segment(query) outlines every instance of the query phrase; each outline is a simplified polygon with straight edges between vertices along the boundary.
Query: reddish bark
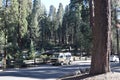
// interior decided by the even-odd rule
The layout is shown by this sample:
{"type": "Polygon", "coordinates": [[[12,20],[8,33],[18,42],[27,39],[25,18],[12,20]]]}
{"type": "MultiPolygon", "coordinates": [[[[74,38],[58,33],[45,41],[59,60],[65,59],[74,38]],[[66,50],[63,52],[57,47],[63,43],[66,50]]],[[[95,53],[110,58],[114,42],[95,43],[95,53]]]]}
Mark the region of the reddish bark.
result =
{"type": "Polygon", "coordinates": [[[111,36],[110,38],[111,32],[111,15],[110,0],[94,0],[94,14],[95,14],[94,18],[94,22],[92,23],[93,27],[92,25],[93,35],[93,49],[91,65],[90,74],[92,74],[92,75],[105,73],[110,71],[109,62],[109,55],[111,51],[111,46],[110,48],[111,42],[111,36]]]}

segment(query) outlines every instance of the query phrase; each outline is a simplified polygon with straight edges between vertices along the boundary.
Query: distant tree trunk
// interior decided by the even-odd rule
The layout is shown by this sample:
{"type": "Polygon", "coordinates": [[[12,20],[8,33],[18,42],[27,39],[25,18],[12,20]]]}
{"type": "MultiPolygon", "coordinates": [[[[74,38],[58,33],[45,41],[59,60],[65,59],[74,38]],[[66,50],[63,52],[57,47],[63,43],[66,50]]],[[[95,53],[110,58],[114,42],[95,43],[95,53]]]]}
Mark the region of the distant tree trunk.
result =
{"type": "Polygon", "coordinates": [[[110,37],[111,31],[111,12],[110,8],[111,10],[110,0],[94,0],[94,6],[93,4],[91,9],[94,9],[94,15],[95,13],[94,20],[94,24],[92,23],[93,24],[92,28],[93,32],[92,30],[93,34],[93,48],[91,65],[90,74],[92,75],[105,73],[110,71],[109,60],[109,55],[111,51],[110,47],[111,48],[110,44],[111,46],[111,35],[110,37]]]}
{"type": "Polygon", "coordinates": [[[6,19],[7,15],[7,12],[6,11],[8,7],[8,0],[5,1],[5,6],[4,19],[4,24],[5,30],[4,31],[5,35],[5,39],[4,50],[3,63],[3,70],[7,69],[6,68],[6,61],[7,49],[6,50],[7,46],[6,48],[7,44],[7,28],[8,24],[7,26],[7,19],[6,21],[7,17],[6,19]]]}
{"type": "MultiPolygon", "coordinates": [[[[58,35],[59,34],[58,38],[59,40],[59,44],[62,44],[62,29],[60,24],[59,26],[60,26],[59,31],[58,35]]],[[[65,34],[64,33],[64,35],[65,35],[65,34]]]]}
{"type": "Polygon", "coordinates": [[[77,44],[77,39],[76,32],[77,34],[76,26],[77,28],[77,23],[75,21],[74,29],[74,33],[73,38],[74,42],[73,40],[74,44],[75,51],[77,51],[77,46],[78,42],[77,44]]]}
{"type": "MultiPolygon", "coordinates": [[[[90,26],[93,27],[94,25],[94,14],[95,16],[94,11],[94,1],[93,0],[89,0],[89,4],[90,8],[89,7],[90,13],[90,26]]],[[[93,29],[93,28],[92,27],[92,29],[93,29]]]]}
{"type": "Polygon", "coordinates": [[[60,45],[61,43],[61,39],[60,35],[62,34],[58,33],[58,40],[60,45]]]}
{"type": "Polygon", "coordinates": [[[56,41],[57,37],[56,36],[56,31],[54,31],[54,40],[55,46],[57,42],[56,41]]]}
{"type": "Polygon", "coordinates": [[[62,32],[61,30],[62,34],[61,32],[62,38],[62,44],[67,44],[67,32],[65,31],[67,31],[66,27],[68,27],[68,23],[66,23],[65,26],[62,27],[62,32]]]}
{"type": "MultiPolygon", "coordinates": [[[[20,23],[20,17],[21,19],[20,14],[18,16],[18,22],[19,20],[18,25],[18,29],[17,30],[18,34],[17,32],[18,36],[17,40],[19,49],[21,52],[22,42],[20,29],[21,28],[20,23]]],[[[20,13],[21,13],[20,8],[21,8],[20,4],[20,0],[18,3],[19,3],[18,10],[19,12],[20,13]]]]}

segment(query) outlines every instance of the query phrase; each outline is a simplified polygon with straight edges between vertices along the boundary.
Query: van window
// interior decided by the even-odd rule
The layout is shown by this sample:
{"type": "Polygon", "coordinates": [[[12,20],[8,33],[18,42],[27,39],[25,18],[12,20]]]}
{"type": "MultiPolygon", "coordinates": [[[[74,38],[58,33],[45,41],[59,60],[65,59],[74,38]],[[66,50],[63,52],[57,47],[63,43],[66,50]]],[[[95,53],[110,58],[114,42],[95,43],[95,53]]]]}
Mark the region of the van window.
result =
{"type": "Polygon", "coordinates": [[[66,57],[71,57],[71,55],[66,55],[66,57]]]}
{"type": "Polygon", "coordinates": [[[63,58],[63,55],[60,55],[60,58],[63,58]]]}

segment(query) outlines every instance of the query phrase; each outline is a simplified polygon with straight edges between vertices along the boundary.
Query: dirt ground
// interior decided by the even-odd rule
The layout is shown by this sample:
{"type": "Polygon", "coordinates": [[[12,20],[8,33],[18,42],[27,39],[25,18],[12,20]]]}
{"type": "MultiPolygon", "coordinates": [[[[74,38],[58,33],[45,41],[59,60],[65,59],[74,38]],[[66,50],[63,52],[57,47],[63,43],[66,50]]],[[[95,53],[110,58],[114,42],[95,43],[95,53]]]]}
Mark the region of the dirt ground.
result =
{"type": "Polygon", "coordinates": [[[78,75],[67,77],[59,80],[120,80],[120,73],[116,72],[110,72],[108,73],[94,76],[87,75],[89,74],[82,75],[78,75]]]}

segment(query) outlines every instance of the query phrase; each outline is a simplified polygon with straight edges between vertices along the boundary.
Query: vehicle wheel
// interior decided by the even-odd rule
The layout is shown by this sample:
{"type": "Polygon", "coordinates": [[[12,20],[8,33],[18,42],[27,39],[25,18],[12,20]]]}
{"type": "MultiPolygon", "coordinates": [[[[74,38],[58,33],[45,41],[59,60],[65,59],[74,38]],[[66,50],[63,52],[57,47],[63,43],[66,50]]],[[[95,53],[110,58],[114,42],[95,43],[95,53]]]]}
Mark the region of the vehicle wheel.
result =
{"type": "Polygon", "coordinates": [[[51,64],[54,66],[55,66],[55,64],[51,64]]]}
{"type": "Polygon", "coordinates": [[[71,65],[72,62],[70,60],[68,64],[71,65]]]}
{"type": "Polygon", "coordinates": [[[118,62],[117,58],[115,61],[116,62],[118,62]]]}
{"type": "Polygon", "coordinates": [[[64,65],[63,61],[62,63],[61,61],[61,65],[64,65]]]}

